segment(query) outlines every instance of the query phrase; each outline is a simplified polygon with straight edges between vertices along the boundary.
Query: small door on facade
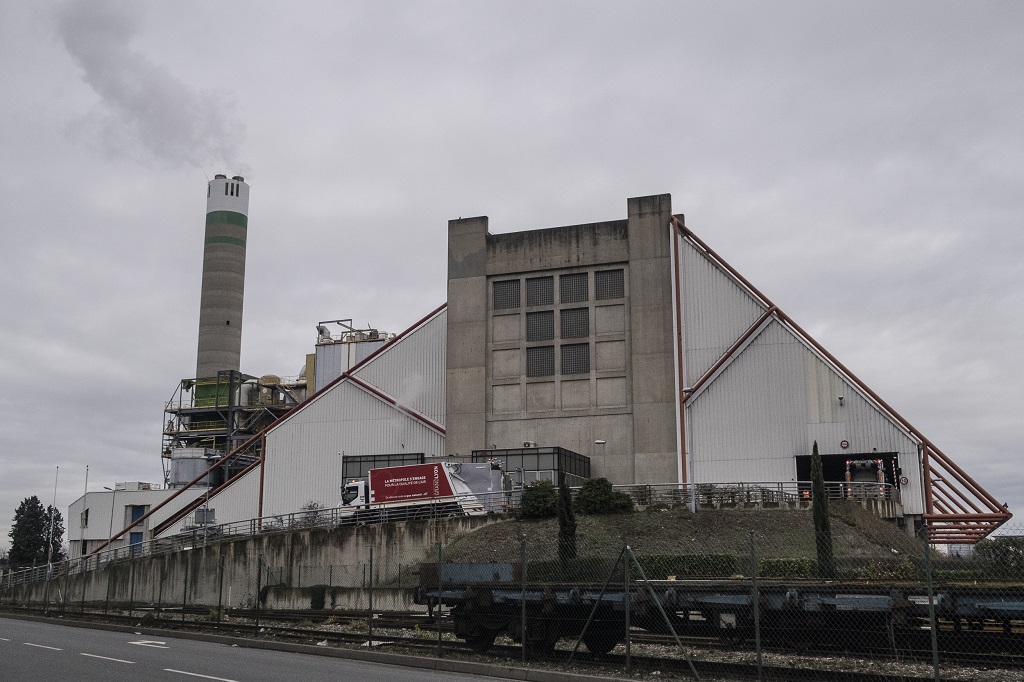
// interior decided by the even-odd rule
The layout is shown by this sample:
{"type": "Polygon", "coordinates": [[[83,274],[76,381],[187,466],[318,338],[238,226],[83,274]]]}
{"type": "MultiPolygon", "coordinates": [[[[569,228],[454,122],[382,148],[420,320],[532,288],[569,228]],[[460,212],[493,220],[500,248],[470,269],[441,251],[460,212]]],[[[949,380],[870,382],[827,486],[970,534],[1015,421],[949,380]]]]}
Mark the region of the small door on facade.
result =
{"type": "Polygon", "coordinates": [[[143,532],[131,532],[129,535],[130,552],[132,556],[138,555],[142,553],[143,532]]]}

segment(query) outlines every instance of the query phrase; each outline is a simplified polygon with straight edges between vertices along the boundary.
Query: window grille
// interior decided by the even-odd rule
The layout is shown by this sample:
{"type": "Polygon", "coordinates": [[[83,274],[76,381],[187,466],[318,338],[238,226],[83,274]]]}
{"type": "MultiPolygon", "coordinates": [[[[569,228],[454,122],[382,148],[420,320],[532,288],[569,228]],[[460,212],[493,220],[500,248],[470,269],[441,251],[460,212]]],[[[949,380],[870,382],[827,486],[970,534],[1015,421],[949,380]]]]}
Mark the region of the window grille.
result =
{"type": "Polygon", "coordinates": [[[554,374],[554,346],[543,346],[541,347],[527,347],[527,376],[532,377],[549,376],[554,374]]]}
{"type": "Polygon", "coordinates": [[[573,309],[564,309],[560,311],[560,334],[562,339],[586,337],[589,336],[589,308],[575,308],[573,309]]]}
{"type": "Polygon", "coordinates": [[[526,320],[526,337],[527,341],[537,341],[550,340],[554,338],[554,311],[537,312],[527,313],[526,320]]]}
{"type": "Polygon", "coordinates": [[[596,298],[600,300],[624,298],[624,272],[621,268],[616,270],[600,271],[595,273],[595,280],[596,298]]]}
{"type": "Polygon", "coordinates": [[[493,309],[503,309],[516,308],[520,307],[520,284],[519,280],[510,280],[506,281],[498,281],[493,283],[493,309]]]}
{"type": "Polygon", "coordinates": [[[590,373],[590,361],[589,344],[567,344],[561,346],[561,371],[562,375],[573,374],[590,373]]]}
{"type": "Polygon", "coordinates": [[[588,273],[579,273],[577,274],[560,275],[560,303],[571,303],[584,302],[588,301],[588,273]]]}
{"type": "Polygon", "coordinates": [[[546,305],[552,305],[554,302],[553,277],[528,278],[526,281],[527,289],[527,306],[546,305]]]}

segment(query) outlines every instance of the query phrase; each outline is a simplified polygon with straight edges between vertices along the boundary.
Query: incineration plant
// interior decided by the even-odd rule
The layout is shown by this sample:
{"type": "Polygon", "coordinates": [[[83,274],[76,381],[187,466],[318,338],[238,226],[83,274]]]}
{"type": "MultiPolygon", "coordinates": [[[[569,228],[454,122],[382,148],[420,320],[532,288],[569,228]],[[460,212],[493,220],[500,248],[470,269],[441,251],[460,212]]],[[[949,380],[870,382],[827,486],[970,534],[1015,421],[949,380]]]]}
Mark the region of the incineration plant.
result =
{"type": "Polygon", "coordinates": [[[370,468],[426,462],[503,460],[520,472],[517,486],[541,478],[604,476],[616,485],[676,487],[682,494],[699,486],[750,484],[797,492],[810,477],[810,454],[817,443],[828,482],[872,481],[885,501],[879,512],[911,531],[925,521],[933,543],[976,543],[1011,517],[1006,507],[693,232],[665,194],[627,199],[624,219],[492,235],[486,216],[449,221],[447,301],[394,335],[344,319],[311,322],[316,341],[296,377],[242,373],[240,361],[249,188],[241,176],[218,175],[208,183],[199,338],[195,376],[179,381],[166,407],[162,446],[163,484],[121,483],[107,493],[88,493],[71,506],[69,518],[82,518],[82,538],[71,537],[73,556],[175,535],[202,527],[293,513],[308,505],[335,508],[344,482],[370,468]]]}

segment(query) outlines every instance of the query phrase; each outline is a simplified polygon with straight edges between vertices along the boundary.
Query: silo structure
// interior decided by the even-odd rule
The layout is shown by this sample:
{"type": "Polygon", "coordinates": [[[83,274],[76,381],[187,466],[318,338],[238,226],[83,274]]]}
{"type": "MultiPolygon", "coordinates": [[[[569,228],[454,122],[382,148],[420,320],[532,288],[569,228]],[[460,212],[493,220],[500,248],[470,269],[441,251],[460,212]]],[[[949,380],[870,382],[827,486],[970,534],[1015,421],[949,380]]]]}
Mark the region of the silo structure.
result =
{"type": "Polygon", "coordinates": [[[208,191],[196,375],[197,378],[215,377],[219,371],[239,370],[242,325],[249,189],[242,176],[228,177],[219,173],[208,185],[208,191]]]}

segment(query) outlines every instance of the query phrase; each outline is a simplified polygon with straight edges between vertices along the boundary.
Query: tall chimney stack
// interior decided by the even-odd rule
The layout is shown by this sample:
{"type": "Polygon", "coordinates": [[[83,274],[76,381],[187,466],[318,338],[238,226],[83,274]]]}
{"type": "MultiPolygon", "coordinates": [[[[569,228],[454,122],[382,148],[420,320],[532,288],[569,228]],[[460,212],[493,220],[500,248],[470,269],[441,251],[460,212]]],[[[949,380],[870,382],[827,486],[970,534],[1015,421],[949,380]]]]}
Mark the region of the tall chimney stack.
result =
{"type": "Polygon", "coordinates": [[[220,370],[240,370],[240,355],[242,324],[249,186],[240,175],[229,179],[226,175],[218,174],[208,185],[208,192],[196,374],[196,378],[215,377],[220,370]]]}

